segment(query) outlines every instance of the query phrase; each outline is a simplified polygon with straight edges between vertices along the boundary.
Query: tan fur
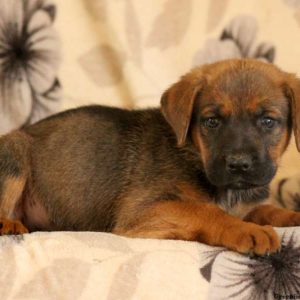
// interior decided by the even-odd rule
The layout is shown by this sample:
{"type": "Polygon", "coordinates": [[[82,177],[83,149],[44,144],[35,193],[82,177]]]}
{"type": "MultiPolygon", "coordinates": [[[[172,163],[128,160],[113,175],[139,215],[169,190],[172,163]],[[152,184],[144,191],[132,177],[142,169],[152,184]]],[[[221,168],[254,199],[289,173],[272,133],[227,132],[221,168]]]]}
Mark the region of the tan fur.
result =
{"type": "Polygon", "coordinates": [[[278,237],[272,227],[268,226],[263,227],[258,225],[244,222],[237,218],[229,216],[222,210],[214,205],[206,203],[199,204],[174,202],[170,201],[163,201],[146,210],[144,214],[139,217],[135,225],[132,229],[116,230],[115,233],[130,237],[154,238],[169,239],[178,239],[196,241],[216,246],[224,246],[230,249],[243,253],[252,251],[258,254],[263,254],[266,252],[273,252],[278,249],[280,245],[278,237]]]}
{"type": "Polygon", "coordinates": [[[13,214],[15,207],[20,199],[21,196],[25,185],[26,179],[27,178],[20,177],[18,178],[7,178],[3,184],[3,189],[1,198],[0,217],[1,218],[2,217],[13,218],[13,214]]]}
{"type": "Polygon", "coordinates": [[[300,214],[296,212],[286,209],[275,207],[276,206],[265,204],[267,205],[260,205],[256,207],[245,216],[244,220],[248,222],[253,222],[257,224],[264,225],[268,224],[277,227],[282,227],[295,226],[299,225],[300,219],[300,214]]]}

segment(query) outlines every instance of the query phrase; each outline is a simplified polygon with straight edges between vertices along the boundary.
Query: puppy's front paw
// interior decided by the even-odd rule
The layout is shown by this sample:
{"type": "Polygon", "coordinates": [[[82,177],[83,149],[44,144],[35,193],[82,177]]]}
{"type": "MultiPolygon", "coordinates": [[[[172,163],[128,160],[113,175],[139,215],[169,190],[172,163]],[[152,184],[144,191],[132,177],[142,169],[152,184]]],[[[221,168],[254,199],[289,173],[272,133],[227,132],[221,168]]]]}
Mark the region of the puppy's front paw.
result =
{"type": "Polygon", "coordinates": [[[29,232],[28,230],[20,221],[16,220],[0,219],[0,235],[15,235],[27,233],[29,232]]]}
{"type": "Polygon", "coordinates": [[[268,225],[264,226],[256,225],[257,224],[243,222],[242,224],[235,225],[227,227],[224,231],[221,237],[221,241],[222,245],[232,250],[242,253],[254,253],[258,255],[263,255],[269,253],[276,252],[280,247],[280,240],[277,234],[272,227],[268,225]]]}

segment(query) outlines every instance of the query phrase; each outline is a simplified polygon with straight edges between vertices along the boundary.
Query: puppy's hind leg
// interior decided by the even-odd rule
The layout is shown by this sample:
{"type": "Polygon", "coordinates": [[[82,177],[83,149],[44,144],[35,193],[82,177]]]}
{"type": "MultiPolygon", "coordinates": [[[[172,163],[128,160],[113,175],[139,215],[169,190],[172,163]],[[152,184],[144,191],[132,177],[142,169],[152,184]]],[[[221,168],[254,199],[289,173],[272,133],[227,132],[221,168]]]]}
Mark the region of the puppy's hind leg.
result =
{"type": "Polygon", "coordinates": [[[22,196],[29,173],[29,155],[30,141],[27,135],[19,131],[16,131],[0,138],[0,235],[13,234],[21,234],[29,232],[19,219],[22,214],[22,196]]]}

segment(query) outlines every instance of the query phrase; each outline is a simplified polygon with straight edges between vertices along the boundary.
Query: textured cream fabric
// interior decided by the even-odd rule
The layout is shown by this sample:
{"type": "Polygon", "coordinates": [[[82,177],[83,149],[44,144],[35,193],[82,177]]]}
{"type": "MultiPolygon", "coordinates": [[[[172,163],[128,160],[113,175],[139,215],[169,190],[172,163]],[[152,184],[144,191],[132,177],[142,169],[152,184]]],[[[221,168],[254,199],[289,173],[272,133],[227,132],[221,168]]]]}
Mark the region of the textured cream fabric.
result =
{"type": "Polygon", "coordinates": [[[104,233],[83,233],[66,232],[62,233],[38,233],[26,235],[22,238],[0,237],[0,263],[1,267],[0,280],[0,294],[2,300],[12,299],[27,300],[80,300],[180,300],[205,299],[209,285],[200,272],[200,268],[207,263],[205,252],[211,250],[208,246],[195,243],[179,241],[151,240],[128,239],[104,233]]]}
{"type": "Polygon", "coordinates": [[[22,237],[0,237],[0,294],[2,300],[133,300],[211,300],[232,299],[236,300],[245,299],[269,300],[274,299],[274,293],[286,299],[296,299],[300,297],[299,290],[299,273],[300,239],[299,228],[278,229],[284,245],[279,253],[263,257],[252,257],[248,255],[241,255],[223,248],[213,247],[193,242],[158,240],[130,239],[104,233],[92,233],[60,232],[27,234],[22,237]]]}

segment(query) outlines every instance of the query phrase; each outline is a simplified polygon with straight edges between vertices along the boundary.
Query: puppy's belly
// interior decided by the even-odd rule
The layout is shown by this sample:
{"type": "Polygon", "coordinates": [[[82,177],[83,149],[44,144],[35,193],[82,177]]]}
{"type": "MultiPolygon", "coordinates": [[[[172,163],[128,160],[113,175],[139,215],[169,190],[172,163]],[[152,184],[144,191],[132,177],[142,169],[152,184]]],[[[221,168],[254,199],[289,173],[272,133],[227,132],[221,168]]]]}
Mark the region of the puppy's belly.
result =
{"type": "Polygon", "coordinates": [[[50,230],[50,226],[49,217],[44,206],[41,203],[41,202],[29,199],[24,200],[23,211],[23,222],[26,227],[31,231],[44,230],[50,230]]]}

